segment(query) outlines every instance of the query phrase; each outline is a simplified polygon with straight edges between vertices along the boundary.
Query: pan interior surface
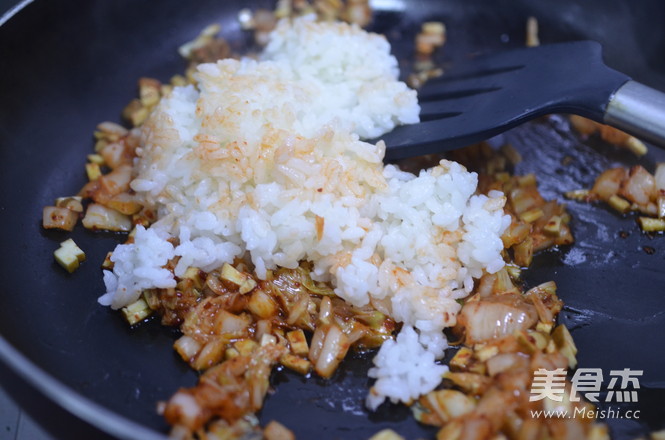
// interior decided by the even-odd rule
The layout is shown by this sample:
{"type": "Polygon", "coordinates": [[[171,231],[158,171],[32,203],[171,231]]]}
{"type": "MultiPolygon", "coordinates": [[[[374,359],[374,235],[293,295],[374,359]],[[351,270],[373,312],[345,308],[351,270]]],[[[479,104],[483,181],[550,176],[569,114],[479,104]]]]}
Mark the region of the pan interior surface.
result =
{"type": "MultiPolygon", "coordinates": [[[[72,234],[41,229],[41,209],[60,196],[75,194],[85,182],[84,159],[92,150],[91,134],[99,121],[118,121],[121,110],[135,95],[137,79],[143,75],[165,80],[185,69],[176,49],[210,23],[219,23],[237,53],[249,46],[252,37],[241,30],[235,17],[246,3],[204,0],[189,4],[173,0],[159,2],[118,0],[56,2],[36,1],[0,27],[0,95],[3,101],[0,110],[0,203],[4,223],[0,236],[0,335],[30,363],[79,396],[155,433],[167,433],[168,427],[155,410],[156,402],[167,399],[179,387],[194,385],[198,376],[170,348],[178,334],[154,321],[130,329],[118,314],[97,304],[97,298],[104,290],[99,267],[107,252],[125,238],[114,234],[89,232],[79,227],[72,234]],[[87,262],[71,276],[55,264],[52,254],[60,242],[71,237],[87,252],[87,262]]],[[[570,202],[577,244],[540,255],[525,279],[530,286],[554,279],[567,306],[560,319],[570,327],[578,346],[580,366],[608,370],[628,368],[644,370],[637,407],[643,411],[641,420],[607,420],[616,438],[632,438],[665,425],[665,359],[659,338],[665,331],[665,301],[663,297],[665,246],[663,237],[641,234],[631,217],[622,218],[601,207],[570,202]]],[[[655,88],[665,89],[665,29],[665,5],[650,0],[651,7],[634,8],[626,1],[542,1],[432,1],[376,2],[374,28],[388,36],[404,69],[412,62],[413,35],[424,20],[441,20],[448,26],[448,42],[440,60],[444,65],[475,52],[523,45],[524,21],[532,14],[540,19],[543,43],[593,38],[604,43],[608,64],[655,88]]],[[[276,391],[268,397],[260,416],[263,423],[275,418],[294,431],[298,438],[367,438],[383,428],[392,428],[408,438],[433,437],[436,431],[417,424],[406,407],[387,404],[371,415],[364,408],[371,354],[353,354],[330,381],[278,371],[271,377],[276,391]]],[[[651,170],[665,155],[654,148],[640,161],[600,143],[581,144],[563,118],[556,117],[527,124],[504,135],[525,157],[517,173],[536,172],[543,194],[549,198],[561,198],[564,191],[590,186],[600,171],[615,164],[642,164],[651,170]]],[[[121,437],[141,437],[128,425],[111,432],[121,437]]],[[[270,2],[255,1],[251,7],[271,7],[270,2]]],[[[42,379],[33,380],[35,387],[49,387],[42,379]]]]}

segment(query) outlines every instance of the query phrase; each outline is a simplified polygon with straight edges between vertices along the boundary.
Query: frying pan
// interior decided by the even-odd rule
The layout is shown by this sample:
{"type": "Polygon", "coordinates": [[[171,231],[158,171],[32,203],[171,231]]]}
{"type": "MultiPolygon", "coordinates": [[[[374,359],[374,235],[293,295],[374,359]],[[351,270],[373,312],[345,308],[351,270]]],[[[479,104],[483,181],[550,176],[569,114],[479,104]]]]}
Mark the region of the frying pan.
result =
{"type": "MultiPolygon", "coordinates": [[[[194,2],[133,0],[51,2],[35,0],[0,27],[0,212],[0,355],[5,363],[0,370],[4,386],[56,436],[71,437],[97,429],[85,437],[161,438],[168,428],[155,411],[155,402],[168,398],[178,387],[194,385],[197,377],[170,348],[177,334],[153,321],[130,330],[117,313],[96,304],[103,287],[99,266],[106,253],[124,238],[110,233],[93,233],[79,228],[71,234],[40,229],[41,208],[59,196],[75,194],[85,181],[84,162],[92,147],[91,133],[100,120],[117,120],[124,105],[135,95],[136,81],[141,75],[167,79],[185,67],[175,51],[179,45],[194,38],[204,26],[216,21],[237,52],[251,45],[251,36],[241,31],[235,17],[245,2],[202,0],[194,2]],[[68,275],[53,262],[52,251],[70,236],[85,250],[88,260],[76,273],[68,275]]],[[[579,348],[579,366],[591,368],[644,370],[638,402],[626,406],[641,410],[640,420],[606,419],[615,438],[631,438],[665,426],[665,358],[662,337],[665,333],[665,238],[640,233],[632,216],[621,217],[603,207],[570,202],[576,245],[539,254],[525,276],[526,287],[554,279],[566,306],[559,319],[570,328],[579,348]]],[[[409,68],[414,34],[423,20],[442,20],[447,24],[449,41],[440,60],[444,65],[475,52],[522,45],[526,16],[539,17],[542,42],[593,39],[603,43],[608,64],[651,86],[665,91],[665,5],[662,1],[574,0],[465,0],[431,1],[376,0],[374,28],[388,35],[403,68],[409,68]]],[[[259,417],[264,423],[275,418],[293,430],[300,439],[363,439],[389,426],[408,438],[432,438],[435,430],[418,425],[403,406],[385,405],[372,415],[362,409],[371,354],[352,354],[332,379],[304,378],[286,371],[276,371],[271,378],[275,391],[269,395],[259,417]]],[[[594,139],[581,143],[563,117],[551,117],[511,130],[500,141],[509,141],[525,156],[516,173],[536,172],[545,197],[560,198],[563,191],[590,186],[599,172],[611,165],[640,163],[652,171],[665,154],[654,148],[640,161],[594,139]]],[[[250,6],[271,7],[269,2],[255,1],[250,6]]]]}

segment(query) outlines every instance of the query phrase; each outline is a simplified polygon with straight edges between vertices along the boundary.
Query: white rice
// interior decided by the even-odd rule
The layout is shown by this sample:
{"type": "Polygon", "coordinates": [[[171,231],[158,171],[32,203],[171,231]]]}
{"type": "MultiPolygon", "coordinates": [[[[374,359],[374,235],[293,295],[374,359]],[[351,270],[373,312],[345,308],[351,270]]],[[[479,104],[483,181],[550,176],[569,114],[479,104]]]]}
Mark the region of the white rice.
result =
{"type": "Polygon", "coordinates": [[[313,261],[313,278],[332,282],[337,295],[355,305],[371,304],[405,325],[396,342],[386,342],[377,356],[370,374],[378,379],[366,403],[374,409],[387,397],[394,401],[408,401],[435,388],[444,369],[434,363],[448,345],[441,330],[454,324],[459,307],[455,299],[468,295],[483,270],[493,273],[503,268],[501,235],[511,220],[502,210],[505,199],[500,192],[476,196],[477,175],[448,160],[416,176],[382,164],[384,145],[363,142],[358,137],[376,137],[398,124],[416,122],[419,111],[415,93],[397,80],[397,64],[385,39],[344,24],[319,24],[308,18],[280,22],[261,60],[226,60],[198,66],[199,88],[175,88],[144,125],[133,189],[158,211],[159,220],[147,230],[138,229],[135,243],[117,246],[113,256],[114,270],[103,275],[108,291],[99,301],[116,309],[136,300],[144,288],[173,286],[174,278],[163,266],[168,259],[180,256],[174,275],[181,276],[190,265],[209,271],[241,255],[250,257],[260,278],[276,267],[296,268],[301,260],[313,261]],[[322,237],[317,236],[317,218],[324,223],[322,237]],[[166,239],[179,238],[175,249],[166,239]]]}

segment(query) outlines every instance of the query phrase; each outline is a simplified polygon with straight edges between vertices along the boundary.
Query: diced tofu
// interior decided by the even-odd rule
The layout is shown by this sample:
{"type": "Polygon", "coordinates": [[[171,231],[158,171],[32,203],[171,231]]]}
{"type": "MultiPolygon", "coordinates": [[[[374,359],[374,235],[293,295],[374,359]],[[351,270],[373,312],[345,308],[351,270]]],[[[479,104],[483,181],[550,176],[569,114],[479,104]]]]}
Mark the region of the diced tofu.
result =
{"type": "Polygon", "coordinates": [[[616,211],[623,214],[631,210],[631,204],[627,200],[615,194],[610,196],[608,200],[608,204],[616,211]]]}
{"type": "Polygon", "coordinates": [[[122,312],[125,318],[131,326],[145,319],[153,313],[144,299],[141,298],[136,301],[132,303],[127,306],[122,308],[122,312]]]}
{"type": "Polygon", "coordinates": [[[304,333],[301,329],[291,331],[286,334],[287,339],[291,347],[291,350],[295,355],[304,356],[308,355],[309,349],[304,333]]]}
{"type": "Polygon", "coordinates": [[[60,244],[60,246],[54,253],[56,261],[65,269],[70,273],[72,273],[79,267],[80,263],[85,260],[85,254],[76,244],[72,239],[68,239],[60,244]]]}
{"type": "Polygon", "coordinates": [[[560,233],[562,220],[560,216],[554,215],[550,219],[543,228],[544,232],[549,235],[558,236],[560,233]]]}
{"type": "Polygon", "coordinates": [[[258,348],[258,344],[254,341],[250,339],[244,339],[234,343],[234,347],[238,352],[241,355],[245,356],[249,356],[254,350],[258,348]]]}
{"type": "Polygon", "coordinates": [[[280,359],[281,364],[290,369],[303,375],[309,374],[312,365],[310,361],[301,357],[289,353],[285,353],[280,359]]]}
{"type": "Polygon", "coordinates": [[[658,232],[665,231],[665,220],[661,219],[646,217],[639,217],[638,222],[642,230],[646,232],[658,232]]]}

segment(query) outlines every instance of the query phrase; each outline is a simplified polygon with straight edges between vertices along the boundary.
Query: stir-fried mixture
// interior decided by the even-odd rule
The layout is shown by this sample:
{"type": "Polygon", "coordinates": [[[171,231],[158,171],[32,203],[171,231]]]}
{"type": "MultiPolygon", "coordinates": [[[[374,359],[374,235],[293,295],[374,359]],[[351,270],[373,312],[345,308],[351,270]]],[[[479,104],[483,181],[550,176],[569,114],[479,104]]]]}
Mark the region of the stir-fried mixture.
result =
{"type": "MultiPolygon", "coordinates": [[[[361,142],[387,132],[398,124],[416,122],[418,109],[414,92],[398,81],[395,61],[384,38],[341,23],[318,23],[309,18],[278,22],[279,18],[316,11],[323,20],[340,19],[366,26],[371,16],[365,0],[341,6],[328,2],[280,2],[275,12],[242,10],[239,19],[244,29],[254,29],[257,42],[266,46],[259,60],[237,59],[213,25],[179,50],[191,62],[184,76],[175,75],[168,85],[147,77],[139,80],[139,95],[122,113],[133,129],[110,122],[100,124],[86,170],[89,180],[77,196],[61,198],[44,210],[43,227],[72,230],[80,218],[87,229],[130,232],[127,242],[110,253],[102,265],[107,292],[99,302],[120,309],[131,326],[155,315],[163,325],[177,327],[182,334],[173,346],[184,362],[201,373],[197,386],[181,389],[158,406],[176,438],[243,438],[292,439],[294,434],[276,421],[261,429],[254,414],[262,408],[272,369],[278,364],[303,375],[332,376],[350,350],[377,350],[366,405],[373,410],[386,399],[410,405],[418,422],[441,427],[436,439],[530,438],[608,439],[607,427],[590,419],[533,418],[530,411],[548,408],[553,402],[528,400],[534,370],[575,369],[577,349],[566,327],[555,323],[562,306],[552,281],[524,292],[519,273],[530,265],[535,252],[574,243],[565,206],[540,196],[535,175],[513,176],[508,171],[521,157],[509,145],[495,151],[484,143],[454,152],[447,159],[423,157],[388,166],[382,164],[384,145],[361,142]],[[459,349],[447,367],[439,361],[448,345],[444,329],[450,327],[459,349]],[[342,48],[329,59],[320,55],[322,42],[342,48]]],[[[655,177],[639,166],[628,171],[617,167],[602,174],[592,189],[568,195],[583,200],[603,200],[621,212],[638,209],[643,230],[665,231],[665,168],[658,167],[655,177]]],[[[430,56],[447,41],[443,23],[425,23],[416,40],[417,62],[409,83],[416,86],[441,73],[430,56]]],[[[70,239],[56,253],[57,262],[72,273],[86,257],[70,239]]],[[[530,20],[527,29],[530,45],[537,44],[537,22],[530,20]]],[[[564,402],[567,409],[593,407],[585,401],[564,402]]],[[[400,439],[394,432],[381,432],[372,439],[400,439]]],[[[621,139],[633,150],[639,144],[621,139]]]]}
{"type": "Polygon", "coordinates": [[[665,232],[665,164],[660,163],[653,175],[642,166],[637,165],[629,169],[619,167],[606,170],[598,177],[590,190],[577,190],[566,193],[569,198],[588,202],[599,201],[606,203],[613,209],[622,215],[631,212],[638,212],[637,221],[641,229],[646,232],[665,232]]]}

